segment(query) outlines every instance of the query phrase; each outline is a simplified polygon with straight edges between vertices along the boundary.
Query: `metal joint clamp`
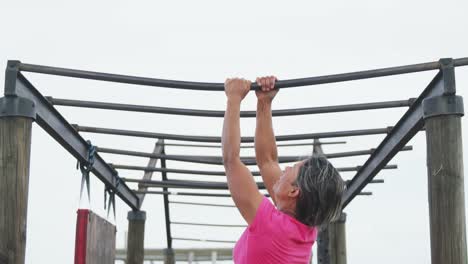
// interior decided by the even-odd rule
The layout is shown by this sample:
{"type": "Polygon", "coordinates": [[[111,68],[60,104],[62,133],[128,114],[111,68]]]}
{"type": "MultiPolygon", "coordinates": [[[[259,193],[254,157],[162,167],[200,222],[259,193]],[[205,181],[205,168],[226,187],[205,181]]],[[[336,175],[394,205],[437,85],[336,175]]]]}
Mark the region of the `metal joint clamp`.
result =
{"type": "Polygon", "coordinates": [[[425,119],[436,116],[451,115],[456,115],[463,116],[464,114],[463,97],[454,95],[450,95],[448,96],[438,96],[425,99],[422,103],[423,109],[423,118],[425,119]]]}
{"type": "Polygon", "coordinates": [[[32,118],[34,121],[36,118],[35,103],[28,99],[16,96],[7,96],[0,98],[0,117],[23,117],[32,118]]]}

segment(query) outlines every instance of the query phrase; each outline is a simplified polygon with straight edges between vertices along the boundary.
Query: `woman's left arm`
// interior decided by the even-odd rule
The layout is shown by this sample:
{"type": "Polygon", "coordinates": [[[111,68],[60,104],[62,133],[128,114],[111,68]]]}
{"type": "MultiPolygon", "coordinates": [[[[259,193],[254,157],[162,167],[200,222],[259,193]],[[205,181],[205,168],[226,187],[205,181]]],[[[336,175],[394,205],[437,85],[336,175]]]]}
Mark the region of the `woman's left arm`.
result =
{"type": "Polygon", "coordinates": [[[240,104],[250,90],[250,81],[239,79],[228,79],[225,84],[225,92],[227,96],[227,106],[224,118],[224,122],[222,136],[222,147],[223,161],[226,173],[229,190],[234,201],[241,214],[248,224],[252,222],[263,197],[259,191],[251,173],[247,167],[242,162],[240,158],[240,104]]]}

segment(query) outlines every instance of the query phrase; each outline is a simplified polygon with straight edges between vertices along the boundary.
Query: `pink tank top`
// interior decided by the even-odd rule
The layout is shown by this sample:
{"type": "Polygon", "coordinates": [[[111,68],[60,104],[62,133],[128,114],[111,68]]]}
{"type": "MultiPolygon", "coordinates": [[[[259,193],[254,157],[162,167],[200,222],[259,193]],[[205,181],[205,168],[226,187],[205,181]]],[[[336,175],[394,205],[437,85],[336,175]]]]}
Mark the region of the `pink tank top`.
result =
{"type": "Polygon", "coordinates": [[[266,264],[273,264],[286,263],[291,264],[295,263],[300,264],[310,263],[310,259],[312,252],[311,248],[317,237],[317,228],[307,226],[290,216],[281,212],[265,197],[264,197],[256,213],[254,220],[245,230],[236,244],[233,251],[233,256],[235,264],[255,264],[259,263],[266,264]]]}

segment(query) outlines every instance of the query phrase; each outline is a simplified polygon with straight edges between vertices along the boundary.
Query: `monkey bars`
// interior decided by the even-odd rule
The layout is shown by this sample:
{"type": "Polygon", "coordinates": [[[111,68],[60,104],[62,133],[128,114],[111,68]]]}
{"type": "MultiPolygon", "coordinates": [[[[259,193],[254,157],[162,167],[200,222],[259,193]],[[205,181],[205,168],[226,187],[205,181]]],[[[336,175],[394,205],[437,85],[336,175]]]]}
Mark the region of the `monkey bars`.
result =
{"type": "MultiPolygon", "coordinates": [[[[191,196],[230,197],[229,193],[212,193],[180,192],[167,189],[181,188],[217,190],[227,190],[227,183],[172,180],[167,179],[167,173],[176,173],[221,176],[225,172],[217,171],[199,171],[166,167],[166,160],[218,165],[222,165],[222,158],[214,156],[175,155],[165,154],[165,146],[190,147],[219,147],[219,145],[170,143],[163,144],[165,139],[179,141],[214,143],[220,143],[222,138],[215,136],[202,136],[167,134],[155,132],[125,130],[116,128],[104,128],[70,124],[54,106],[80,107],[111,110],[205,117],[222,117],[225,111],[212,111],[197,109],[172,108],[103,102],[73,100],[44,97],[21,72],[28,72],[104,81],[169,88],[209,91],[224,91],[224,83],[191,82],[159,79],[27,64],[16,61],[8,61],[5,78],[5,97],[0,99],[0,127],[11,120],[16,121],[25,118],[36,121],[40,126],[80,162],[90,165],[90,169],[103,183],[135,212],[140,211],[145,193],[163,195],[164,199],[168,248],[172,249],[172,240],[185,238],[175,238],[171,236],[168,195],[191,196]],[[126,165],[108,164],[98,153],[92,163],[88,157],[90,146],[79,132],[159,139],[162,144],[152,153],[98,147],[98,152],[103,153],[136,156],[150,158],[150,163],[147,167],[126,165]],[[121,178],[115,169],[145,170],[145,175],[142,180],[121,178]],[[153,171],[162,172],[162,181],[151,181],[153,171]],[[141,187],[137,190],[130,189],[125,182],[137,181],[141,187]],[[149,186],[162,188],[162,191],[147,190],[149,186]],[[161,167],[155,166],[159,159],[161,167]]],[[[383,169],[395,169],[396,165],[386,165],[399,151],[410,150],[411,146],[404,147],[418,131],[424,130],[427,121],[436,116],[458,117],[463,114],[463,105],[461,97],[456,96],[454,67],[468,65],[468,57],[459,59],[443,59],[439,61],[340,74],[277,81],[275,86],[282,89],[379,77],[433,70],[440,70],[419,97],[404,100],[277,110],[273,111],[273,116],[305,115],[370,110],[400,107],[408,107],[407,111],[396,125],[380,128],[336,131],[276,136],[276,141],[288,141],[372,135],[385,135],[384,140],[374,149],[368,150],[325,154],[328,158],[349,157],[359,155],[371,155],[362,166],[338,168],[342,171],[357,171],[356,175],[347,183],[347,189],[343,198],[344,208],[358,195],[371,195],[372,193],[362,191],[368,183],[380,183],[384,181],[372,179],[383,169]]],[[[0,216],[15,218],[10,221],[0,221],[0,223],[13,223],[4,230],[20,230],[16,225],[27,221],[17,218],[27,214],[13,211],[0,216]]],[[[439,136],[431,125],[431,130],[427,131],[431,138],[428,148],[428,155],[434,155],[438,152],[431,148],[440,137],[452,135],[445,131],[439,136]]],[[[0,177],[12,177],[21,172],[22,177],[28,177],[29,155],[24,168],[16,168],[14,172],[5,173],[0,170],[0,177]]],[[[14,203],[17,197],[27,201],[27,188],[14,196],[10,196],[0,199],[0,205],[14,203]]],[[[451,229],[445,227],[431,229],[436,244],[445,233],[453,233],[451,229]]],[[[297,156],[282,156],[278,161],[283,163],[297,161],[297,156]]],[[[255,111],[242,111],[241,117],[246,118],[255,117],[255,111]]],[[[249,165],[256,165],[254,157],[246,157],[242,160],[249,165]]],[[[244,137],[240,140],[244,143],[254,142],[254,137],[244,137]]],[[[282,146],[300,146],[312,143],[286,143],[282,146]]],[[[9,236],[4,240],[9,244],[16,243],[14,236],[9,236]]],[[[449,196],[454,199],[449,192],[438,193],[434,191],[431,195],[449,196]]],[[[455,200],[458,212],[463,208],[463,201],[455,200]]],[[[15,139],[13,134],[7,132],[5,142],[15,139]]],[[[0,156],[0,164],[4,162],[9,153],[0,156]]],[[[450,151],[444,151],[444,155],[456,159],[450,151]]],[[[433,251],[443,250],[441,246],[434,244],[433,251]]],[[[12,147],[20,149],[22,143],[17,141],[12,147]]],[[[259,88],[257,84],[252,83],[252,91],[259,88]]],[[[258,182],[259,189],[264,189],[263,183],[258,182]]],[[[458,223],[464,227],[464,222],[459,219],[458,223]]],[[[202,203],[185,203],[193,205],[202,205],[202,203]]],[[[441,200],[434,196],[430,201],[441,200]]],[[[224,242],[219,240],[205,240],[203,241],[224,242]]],[[[331,142],[327,144],[338,144],[344,142],[331,142]]],[[[460,170],[453,170],[458,175],[460,170]]],[[[438,216],[431,214],[434,219],[438,216]]]]}

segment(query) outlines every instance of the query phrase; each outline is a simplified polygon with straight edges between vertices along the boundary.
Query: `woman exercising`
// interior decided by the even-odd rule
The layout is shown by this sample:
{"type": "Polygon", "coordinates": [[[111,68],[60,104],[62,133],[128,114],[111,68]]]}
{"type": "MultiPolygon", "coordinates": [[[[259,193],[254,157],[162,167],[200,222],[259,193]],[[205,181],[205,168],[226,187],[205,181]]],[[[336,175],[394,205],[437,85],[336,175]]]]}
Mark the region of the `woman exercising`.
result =
{"type": "Polygon", "coordinates": [[[317,237],[318,226],[328,223],[340,215],[341,211],[341,200],[345,185],[338,172],[324,157],[314,156],[298,162],[293,166],[282,171],[278,163],[277,150],[272,124],[271,108],[272,102],[278,90],[274,88],[276,77],[257,78],[257,83],[261,86],[261,90],[256,91],[257,99],[257,113],[255,139],[256,160],[265,185],[275,205],[260,193],[249,169],[240,160],[240,106],[241,102],[250,90],[251,82],[243,79],[227,79],[225,83],[225,91],[227,98],[227,107],[224,118],[224,123],[222,135],[222,146],[223,158],[229,189],[236,205],[248,226],[236,244],[233,253],[234,262],[238,264],[265,264],[308,263],[311,255],[311,248],[317,237]]]}

